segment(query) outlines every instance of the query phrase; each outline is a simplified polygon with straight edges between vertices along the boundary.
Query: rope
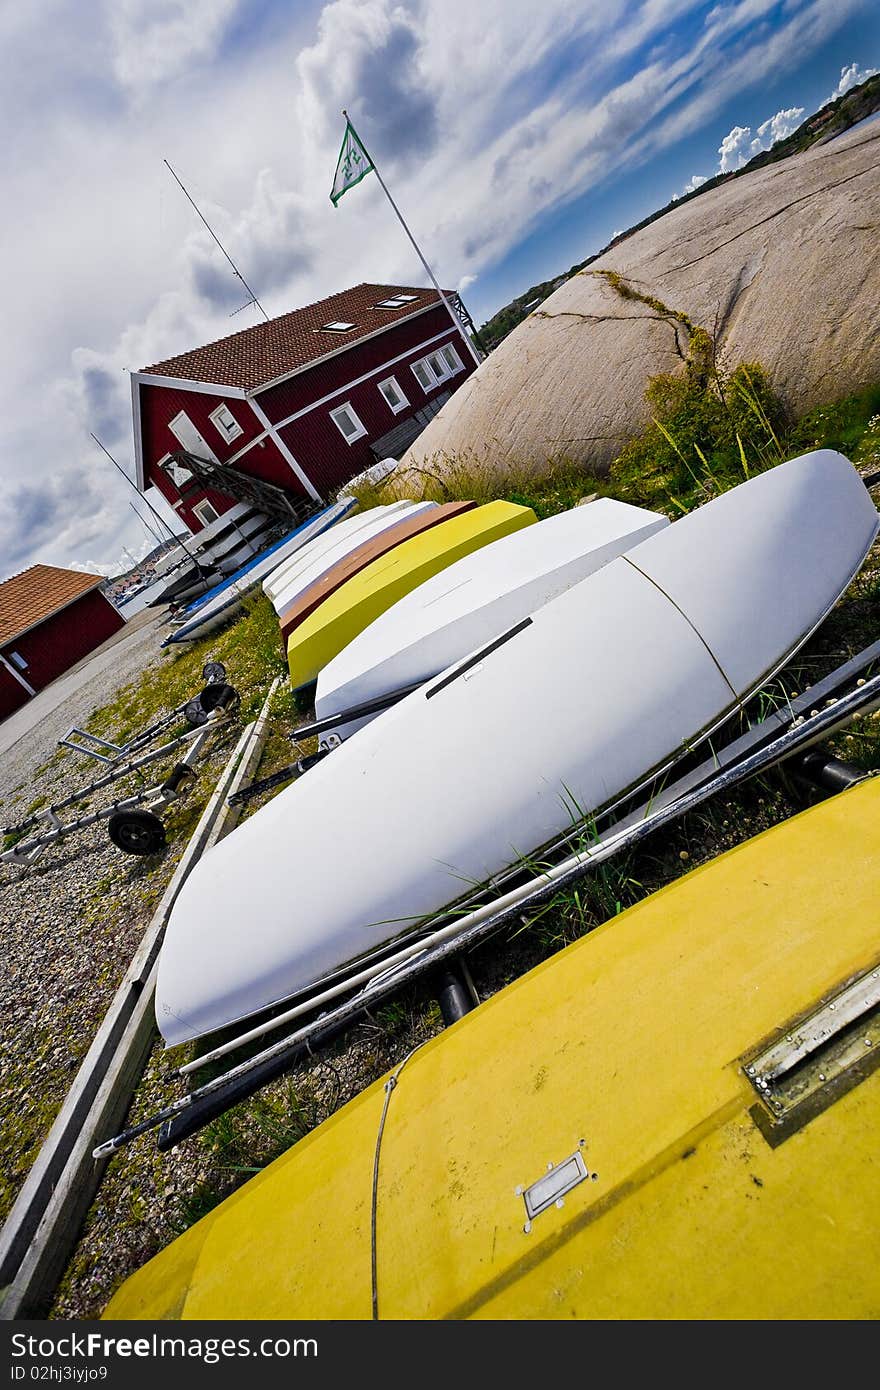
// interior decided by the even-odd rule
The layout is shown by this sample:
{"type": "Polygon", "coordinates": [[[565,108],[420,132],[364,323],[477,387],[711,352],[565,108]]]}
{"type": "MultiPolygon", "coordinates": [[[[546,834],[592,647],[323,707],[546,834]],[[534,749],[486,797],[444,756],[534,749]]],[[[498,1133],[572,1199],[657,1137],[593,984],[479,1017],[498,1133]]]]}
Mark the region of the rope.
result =
{"type": "Polygon", "coordinates": [[[402,1070],[413,1055],[425,1043],[420,1043],[407,1054],[386,1082],[384,1087],[385,1097],[378,1131],[374,1158],[371,1207],[371,1270],[372,1292],[372,1320],[378,1320],[377,1247],[377,1205],[380,1153],[383,1134],[392,1093],[396,1087],[402,1070]]]}

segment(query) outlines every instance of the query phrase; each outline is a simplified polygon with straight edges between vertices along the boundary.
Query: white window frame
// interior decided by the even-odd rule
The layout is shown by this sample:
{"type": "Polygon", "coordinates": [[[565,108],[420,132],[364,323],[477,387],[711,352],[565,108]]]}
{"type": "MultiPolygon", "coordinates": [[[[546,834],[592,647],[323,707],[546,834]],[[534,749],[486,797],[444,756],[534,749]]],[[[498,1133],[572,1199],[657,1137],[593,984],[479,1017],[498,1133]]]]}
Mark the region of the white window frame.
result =
{"type": "Polygon", "coordinates": [[[385,403],[391,411],[394,416],[409,407],[409,403],[396,378],[392,375],[378,383],[378,389],[385,403]],[[398,398],[398,402],[395,406],[386,396],[384,388],[390,386],[398,398]]]}
{"type": "Polygon", "coordinates": [[[374,307],[382,309],[397,309],[405,306],[410,303],[418,302],[420,296],[412,294],[397,294],[377,303],[374,307]]]}
{"type": "Polygon", "coordinates": [[[438,384],[443,382],[449,378],[452,374],[441,355],[441,350],[438,349],[433,352],[425,359],[430,370],[436,378],[438,384]]]}
{"type": "Polygon", "coordinates": [[[424,357],[411,364],[411,370],[425,394],[447,381],[460,370],[463,370],[463,364],[452,344],[443,344],[424,357]],[[443,353],[448,349],[457,363],[456,367],[452,368],[443,353]],[[431,380],[428,386],[419,377],[419,369],[424,370],[431,380]]]}
{"type": "Polygon", "coordinates": [[[439,383],[434,379],[435,375],[430,367],[426,358],[423,358],[411,364],[411,370],[417,383],[426,394],[432,390],[439,383]],[[420,369],[424,371],[430,379],[427,385],[421,379],[419,375],[420,369]]]}
{"type": "Polygon", "coordinates": [[[17,651],[10,651],[9,658],[19,671],[24,672],[29,669],[29,664],[25,658],[17,651]]]}
{"type": "Polygon", "coordinates": [[[209,499],[203,498],[197,503],[193,504],[192,511],[205,528],[210,525],[215,521],[220,519],[220,515],[209,499]],[[208,507],[214,515],[209,518],[203,516],[200,508],[208,507]]]}
{"type": "Polygon", "coordinates": [[[350,402],[344,402],[329,412],[330,416],[340,433],[347,443],[351,444],[366,436],[368,432],[350,402]],[[337,417],[345,413],[349,415],[356,427],[356,432],[352,434],[347,433],[337,417]]]}
{"type": "Polygon", "coordinates": [[[210,413],[209,418],[222,438],[227,442],[233,441],[245,432],[227,404],[223,403],[210,413]],[[224,416],[231,420],[232,430],[228,428],[224,421],[224,416]]]}
{"type": "Polygon", "coordinates": [[[449,374],[453,375],[464,369],[464,365],[454,345],[450,342],[441,346],[438,351],[441,357],[445,358],[449,367],[449,374]],[[450,364],[448,360],[447,354],[453,358],[454,365],[450,364]]]}

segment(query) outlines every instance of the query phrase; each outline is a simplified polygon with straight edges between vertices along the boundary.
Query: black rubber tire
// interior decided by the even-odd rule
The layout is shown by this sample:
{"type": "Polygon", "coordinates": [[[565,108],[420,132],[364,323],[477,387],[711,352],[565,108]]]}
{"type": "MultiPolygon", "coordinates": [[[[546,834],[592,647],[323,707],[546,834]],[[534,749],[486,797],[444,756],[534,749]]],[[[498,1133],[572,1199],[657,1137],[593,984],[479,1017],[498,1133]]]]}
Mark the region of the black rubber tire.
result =
{"type": "Polygon", "coordinates": [[[161,819],[149,811],[127,810],[114,813],[108,823],[108,833],[113,844],[125,853],[141,856],[145,856],[161,852],[167,845],[165,828],[161,819]]]}
{"type": "Polygon", "coordinates": [[[221,662],[209,661],[204,666],[202,672],[202,678],[205,684],[221,684],[225,682],[227,673],[225,667],[221,662]]]}
{"type": "Polygon", "coordinates": [[[201,702],[201,695],[190,698],[184,709],[184,717],[191,727],[199,727],[206,723],[208,715],[201,702]]]}
{"type": "Polygon", "coordinates": [[[220,707],[231,713],[240,703],[240,696],[237,690],[229,684],[223,683],[207,685],[197,698],[206,715],[210,714],[220,707]]]}
{"type": "Polygon", "coordinates": [[[207,685],[200,693],[189,700],[184,709],[184,716],[191,727],[199,727],[205,724],[210,714],[221,706],[229,714],[236,714],[240,705],[240,693],[233,687],[224,683],[207,685]]]}

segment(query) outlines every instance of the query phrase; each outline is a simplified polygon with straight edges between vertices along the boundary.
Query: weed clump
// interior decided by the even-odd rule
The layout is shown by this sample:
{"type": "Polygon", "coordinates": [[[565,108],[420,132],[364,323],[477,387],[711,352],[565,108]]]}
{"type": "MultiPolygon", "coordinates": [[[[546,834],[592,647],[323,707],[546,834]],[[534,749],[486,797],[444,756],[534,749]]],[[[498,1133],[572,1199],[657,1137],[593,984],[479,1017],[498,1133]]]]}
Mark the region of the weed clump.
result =
{"type": "Polygon", "coordinates": [[[362,510],[402,499],[442,503],[457,500],[473,500],[478,506],[499,499],[532,508],[540,520],[570,509],[588,493],[603,495],[609,491],[608,480],[592,476],[581,464],[566,458],[548,460],[546,467],[541,469],[516,464],[499,466],[489,456],[467,451],[451,456],[440,451],[421,466],[411,466],[376,483],[365,483],[351,490],[362,510]]]}

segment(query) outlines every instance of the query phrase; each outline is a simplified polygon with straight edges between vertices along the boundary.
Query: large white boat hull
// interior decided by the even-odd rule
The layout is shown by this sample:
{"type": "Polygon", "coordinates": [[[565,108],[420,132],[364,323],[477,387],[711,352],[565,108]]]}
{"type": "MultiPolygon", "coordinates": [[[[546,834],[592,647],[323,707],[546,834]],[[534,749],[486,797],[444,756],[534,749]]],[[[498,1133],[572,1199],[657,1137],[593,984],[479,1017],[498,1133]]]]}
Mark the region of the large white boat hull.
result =
{"type": "MultiPolygon", "coordinates": [[[[323,719],[431,678],[670,523],[665,516],[610,499],[598,499],[517,531],[460,560],[409,593],[373,622],[319,673],[315,704],[316,718],[323,719]]],[[[370,721],[361,720],[338,726],[333,732],[342,740],[370,721]]]]}
{"type": "Polygon", "coordinates": [[[827,615],[859,569],[877,534],[878,515],[855,469],[840,455],[824,449],[780,465],[686,516],[551,601],[504,636],[406,697],[252,816],[197,863],[174,905],[160,959],[156,1005],[159,1027],[170,1044],[215,1030],[300,993],[423,921],[525,855],[532,863],[542,848],[590,812],[609,806],[698,743],[785,662],[827,615]]]}

